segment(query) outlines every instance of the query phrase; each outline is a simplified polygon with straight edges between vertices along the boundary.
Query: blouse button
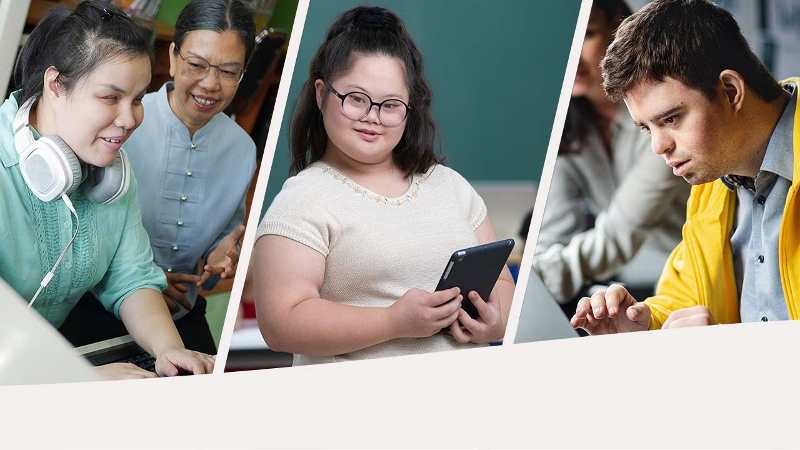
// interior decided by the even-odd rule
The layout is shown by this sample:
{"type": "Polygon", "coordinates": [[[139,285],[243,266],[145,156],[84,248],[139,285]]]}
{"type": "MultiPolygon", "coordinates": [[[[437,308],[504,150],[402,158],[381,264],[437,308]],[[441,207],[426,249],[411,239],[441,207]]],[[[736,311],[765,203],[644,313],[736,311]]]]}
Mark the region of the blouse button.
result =
{"type": "Polygon", "coordinates": [[[172,248],[173,253],[174,252],[177,252],[178,250],[179,249],[177,245],[174,245],[172,248]]]}
{"type": "Polygon", "coordinates": [[[188,197],[186,195],[182,195],[184,196],[181,196],[181,201],[185,202],[186,200],[187,202],[188,197]]]}
{"type": "Polygon", "coordinates": [[[171,273],[173,272],[173,269],[172,268],[168,268],[166,271],[166,272],[171,273]]]}
{"type": "Polygon", "coordinates": [[[757,202],[762,205],[764,204],[766,200],[765,196],[762,195],[757,198],[757,202]]]}
{"type": "Polygon", "coordinates": [[[193,176],[193,172],[191,171],[187,171],[186,174],[188,177],[192,177],[193,176]]]}
{"type": "Polygon", "coordinates": [[[192,143],[190,147],[192,148],[190,149],[196,149],[197,147],[198,146],[194,143],[192,143]]]}
{"type": "Polygon", "coordinates": [[[177,224],[180,228],[181,227],[184,225],[184,222],[182,221],[178,221],[177,224]]]}
{"type": "Polygon", "coordinates": [[[65,262],[65,268],[68,270],[72,268],[72,264],[71,262],[67,262],[66,264],[65,262]]]}

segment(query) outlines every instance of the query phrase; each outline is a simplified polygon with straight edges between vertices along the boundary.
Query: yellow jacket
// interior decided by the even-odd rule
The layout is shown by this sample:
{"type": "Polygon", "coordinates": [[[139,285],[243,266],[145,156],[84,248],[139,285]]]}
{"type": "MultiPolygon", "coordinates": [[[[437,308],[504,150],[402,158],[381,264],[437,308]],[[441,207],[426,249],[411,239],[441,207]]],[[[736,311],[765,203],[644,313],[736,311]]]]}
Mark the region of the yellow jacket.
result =
{"type": "MultiPolygon", "coordinates": [[[[736,205],[736,193],[728,189],[720,179],[713,182],[693,187],[687,205],[687,220],[682,231],[683,240],[671,253],[657,286],[656,295],[644,301],[651,309],[650,329],[659,329],[671,312],[688,307],[700,305],[708,308],[716,320],[722,323],[740,323],[739,306],[739,296],[736,284],[730,239],[736,205]]],[[[788,193],[779,234],[779,259],[780,275],[789,315],[792,320],[800,319],[800,200],[797,195],[800,184],[800,100],[794,118],[793,141],[793,181],[788,193]]],[[[800,78],[785,80],[794,84],[800,88],[800,78]]]]}

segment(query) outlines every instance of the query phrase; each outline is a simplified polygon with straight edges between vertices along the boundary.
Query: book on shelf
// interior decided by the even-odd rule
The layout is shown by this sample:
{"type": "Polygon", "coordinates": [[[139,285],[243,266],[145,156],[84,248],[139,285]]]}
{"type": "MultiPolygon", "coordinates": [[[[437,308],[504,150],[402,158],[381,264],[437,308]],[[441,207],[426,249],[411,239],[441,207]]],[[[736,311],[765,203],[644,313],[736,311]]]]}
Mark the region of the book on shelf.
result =
{"type": "Polygon", "coordinates": [[[130,16],[146,20],[152,20],[156,15],[161,4],[162,0],[102,0],[116,6],[123,10],[130,16]]]}

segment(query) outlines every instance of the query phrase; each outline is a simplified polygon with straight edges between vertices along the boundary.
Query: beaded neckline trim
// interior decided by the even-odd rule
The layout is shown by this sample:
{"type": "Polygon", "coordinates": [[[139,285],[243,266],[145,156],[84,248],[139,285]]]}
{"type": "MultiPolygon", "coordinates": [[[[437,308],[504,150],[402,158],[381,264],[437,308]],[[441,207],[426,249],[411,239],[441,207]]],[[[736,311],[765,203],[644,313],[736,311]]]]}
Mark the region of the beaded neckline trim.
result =
{"type": "Polygon", "coordinates": [[[418,197],[420,187],[424,182],[426,178],[414,174],[412,180],[411,185],[407,192],[400,197],[394,198],[389,198],[375,193],[361,186],[336,170],[328,165],[323,168],[323,173],[326,173],[352,190],[356,194],[375,203],[382,203],[391,206],[399,207],[409,203],[414,199],[418,197]]]}

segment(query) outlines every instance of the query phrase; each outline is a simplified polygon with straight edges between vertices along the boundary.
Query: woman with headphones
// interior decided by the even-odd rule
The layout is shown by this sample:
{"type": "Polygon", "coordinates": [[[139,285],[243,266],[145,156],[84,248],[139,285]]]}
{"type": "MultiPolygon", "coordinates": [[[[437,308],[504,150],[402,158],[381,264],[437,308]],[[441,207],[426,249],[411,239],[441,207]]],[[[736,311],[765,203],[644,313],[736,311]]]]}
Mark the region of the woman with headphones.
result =
{"type": "Polygon", "coordinates": [[[61,6],[48,12],[22,48],[14,71],[20,90],[13,92],[0,108],[0,240],[0,275],[52,325],[58,327],[81,296],[92,289],[107,309],[120,317],[134,340],[156,358],[156,374],[129,364],[113,364],[99,368],[107,378],[133,378],[177,375],[180,370],[207,374],[213,369],[214,357],[186,350],[174,326],[160,293],[167,285],[162,271],[154,264],[147,235],[141,221],[136,191],[137,185],[122,145],[142,121],[144,112],[141,101],[150,80],[152,53],[149,32],[139,27],[120,10],[108,4],[91,0],[80,3],[74,12],[61,6]]]}

